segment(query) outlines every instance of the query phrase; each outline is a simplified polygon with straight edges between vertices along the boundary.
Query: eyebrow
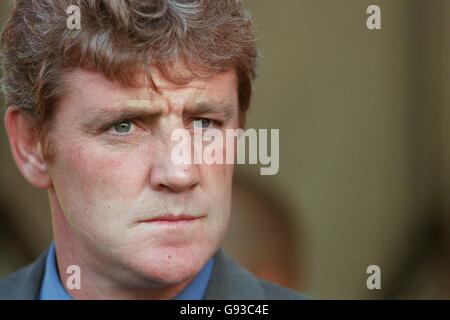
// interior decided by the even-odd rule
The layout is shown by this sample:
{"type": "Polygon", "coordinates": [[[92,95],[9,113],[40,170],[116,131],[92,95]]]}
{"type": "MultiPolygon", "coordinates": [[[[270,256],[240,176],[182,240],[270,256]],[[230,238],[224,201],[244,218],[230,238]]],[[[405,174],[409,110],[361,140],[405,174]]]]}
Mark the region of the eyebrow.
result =
{"type": "Polygon", "coordinates": [[[148,100],[131,100],[129,101],[123,101],[115,102],[109,105],[102,106],[97,110],[85,121],[81,124],[83,128],[89,131],[95,130],[99,126],[106,126],[115,121],[123,119],[130,119],[140,117],[149,117],[162,112],[164,107],[160,104],[152,102],[148,100]]]}
{"type": "Polygon", "coordinates": [[[215,115],[223,117],[224,121],[228,120],[233,117],[235,108],[232,104],[221,102],[211,101],[213,102],[202,102],[195,104],[191,107],[187,109],[183,112],[189,116],[208,115],[215,115]]]}

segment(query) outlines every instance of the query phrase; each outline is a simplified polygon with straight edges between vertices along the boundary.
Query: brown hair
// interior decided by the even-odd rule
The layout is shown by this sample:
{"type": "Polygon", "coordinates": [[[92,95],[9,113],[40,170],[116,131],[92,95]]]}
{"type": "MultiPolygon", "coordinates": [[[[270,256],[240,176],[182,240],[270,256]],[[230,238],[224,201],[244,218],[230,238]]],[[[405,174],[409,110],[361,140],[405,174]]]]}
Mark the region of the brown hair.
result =
{"type": "Polygon", "coordinates": [[[241,126],[245,120],[245,114],[249,106],[256,66],[257,53],[251,28],[251,19],[249,13],[243,9],[240,0],[28,0],[16,0],[1,37],[1,53],[3,72],[2,82],[7,104],[16,106],[26,111],[28,118],[34,122],[41,133],[46,124],[51,123],[56,103],[63,93],[63,77],[67,72],[76,68],[99,72],[109,79],[127,86],[135,85],[135,76],[139,70],[147,70],[150,65],[155,66],[170,81],[177,83],[187,82],[189,77],[171,68],[176,60],[182,62],[189,72],[190,77],[199,75],[194,72],[194,67],[210,74],[232,69],[236,69],[238,80],[238,91],[241,126]],[[78,5],[81,13],[81,30],[71,30],[67,29],[67,10],[70,5],[78,5]]]}

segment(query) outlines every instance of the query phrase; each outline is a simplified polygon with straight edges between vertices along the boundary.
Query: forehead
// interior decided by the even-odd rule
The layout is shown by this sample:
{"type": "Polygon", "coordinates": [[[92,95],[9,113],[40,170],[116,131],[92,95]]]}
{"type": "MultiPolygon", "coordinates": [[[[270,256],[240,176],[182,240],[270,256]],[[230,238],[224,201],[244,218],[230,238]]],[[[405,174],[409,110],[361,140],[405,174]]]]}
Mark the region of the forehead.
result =
{"type": "Polygon", "coordinates": [[[161,104],[170,104],[171,107],[183,108],[191,103],[204,103],[209,101],[220,102],[237,106],[238,102],[237,87],[237,76],[234,70],[225,71],[211,76],[193,78],[190,82],[181,85],[172,83],[164,78],[158,71],[154,70],[151,73],[151,77],[156,89],[150,85],[150,83],[143,74],[138,76],[140,86],[136,87],[126,87],[118,82],[111,81],[98,73],[81,70],[76,70],[71,72],[66,76],[64,86],[66,90],[62,102],[68,104],[76,104],[77,108],[102,106],[107,105],[113,106],[116,102],[123,100],[145,100],[161,104]]]}

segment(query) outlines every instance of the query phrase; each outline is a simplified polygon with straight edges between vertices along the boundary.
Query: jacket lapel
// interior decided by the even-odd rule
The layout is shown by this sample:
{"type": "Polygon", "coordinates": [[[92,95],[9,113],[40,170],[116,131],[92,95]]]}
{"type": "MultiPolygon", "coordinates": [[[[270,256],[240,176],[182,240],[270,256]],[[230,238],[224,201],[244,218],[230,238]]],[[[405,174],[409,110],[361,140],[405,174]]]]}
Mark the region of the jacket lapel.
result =
{"type": "Polygon", "coordinates": [[[0,295],[0,299],[15,300],[35,300],[39,299],[40,289],[44,273],[47,251],[46,251],[37,258],[33,263],[19,270],[1,282],[0,288],[1,286],[0,295]]]}
{"type": "Polygon", "coordinates": [[[220,249],[216,255],[212,273],[204,299],[207,300],[228,300],[232,299],[255,300],[261,300],[266,298],[262,287],[254,276],[246,270],[238,265],[238,264],[221,249],[220,249]]]}

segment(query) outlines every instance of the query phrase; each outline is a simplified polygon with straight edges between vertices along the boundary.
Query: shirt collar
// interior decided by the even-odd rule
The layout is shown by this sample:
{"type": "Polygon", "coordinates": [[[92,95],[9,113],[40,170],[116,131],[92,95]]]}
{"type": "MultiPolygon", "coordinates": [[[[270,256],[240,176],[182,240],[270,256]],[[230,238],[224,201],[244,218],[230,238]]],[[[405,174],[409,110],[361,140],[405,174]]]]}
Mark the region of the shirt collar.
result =
{"type": "MultiPolygon", "coordinates": [[[[40,300],[71,300],[73,299],[65,289],[60,280],[56,260],[56,254],[54,242],[52,242],[47,253],[45,269],[44,275],[40,292],[40,300]]],[[[209,259],[189,285],[182,290],[174,299],[177,300],[202,300],[204,296],[211,276],[214,263],[214,256],[209,259]]]]}
{"type": "Polygon", "coordinates": [[[54,242],[52,242],[49,249],[47,253],[45,269],[44,276],[40,292],[40,300],[72,300],[72,298],[65,289],[60,280],[57,267],[56,260],[56,255],[55,251],[54,242]]]}

